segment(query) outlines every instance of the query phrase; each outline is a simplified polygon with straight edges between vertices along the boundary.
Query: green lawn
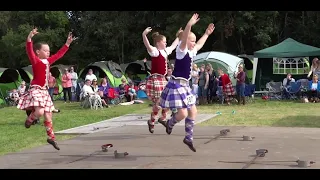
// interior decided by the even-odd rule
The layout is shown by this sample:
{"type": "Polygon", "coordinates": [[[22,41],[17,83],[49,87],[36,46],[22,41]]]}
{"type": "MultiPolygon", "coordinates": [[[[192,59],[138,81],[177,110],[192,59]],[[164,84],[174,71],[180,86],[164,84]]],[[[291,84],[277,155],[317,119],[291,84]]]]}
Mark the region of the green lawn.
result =
{"type": "MultiPolygon", "coordinates": [[[[298,102],[268,101],[258,100],[254,103],[251,103],[244,106],[233,105],[229,106],[216,105],[198,106],[198,113],[214,113],[221,112],[221,115],[201,124],[201,126],[222,125],[235,125],[258,126],[273,126],[296,127],[320,127],[320,112],[319,110],[320,104],[306,104],[298,102]],[[234,109],[235,114],[231,113],[234,109]]],[[[33,126],[29,129],[24,128],[24,123],[26,116],[24,111],[20,111],[15,107],[6,107],[0,109],[0,155],[46,144],[46,133],[44,127],[39,125],[33,126]]],[[[56,107],[60,109],[62,113],[54,114],[54,131],[58,131],[92,123],[131,113],[149,113],[148,103],[129,106],[116,106],[100,110],[82,109],[79,105],[79,103],[69,103],[65,104],[61,102],[55,102],[56,107]]],[[[57,135],[57,140],[61,140],[74,137],[74,136],[57,135]]]]}

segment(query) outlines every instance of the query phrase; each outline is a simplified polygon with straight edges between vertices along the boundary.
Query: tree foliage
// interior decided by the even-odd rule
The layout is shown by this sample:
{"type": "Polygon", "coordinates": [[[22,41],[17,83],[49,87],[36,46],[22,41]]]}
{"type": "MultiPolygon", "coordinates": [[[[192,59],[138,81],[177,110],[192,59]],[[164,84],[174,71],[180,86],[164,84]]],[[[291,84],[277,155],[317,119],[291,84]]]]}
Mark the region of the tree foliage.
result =
{"type": "MultiPolygon", "coordinates": [[[[42,41],[47,42],[50,46],[52,53],[55,53],[65,42],[68,32],[72,31],[78,38],[71,47],[69,52],[57,63],[68,64],[73,64],[83,67],[92,62],[103,60],[112,60],[118,63],[124,63],[149,57],[143,44],[141,34],[146,27],[152,27],[154,31],[158,31],[167,37],[168,44],[171,44],[175,37],[177,30],[181,27],[183,28],[193,12],[175,11],[97,11],[0,11],[0,67],[4,67],[17,68],[29,65],[25,50],[25,41],[28,34],[33,27],[38,27],[40,34],[34,37],[34,41],[42,41]]],[[[209,23],[213,22],[216,27],[215,31],[209,39],[201,51],[209,51],[213,50],[227,52],[235,55],[244,53],[251,54],[255,51],[274,45],[289,37],[313,46],[320,47],[320,38],[318,35],[320,28],[320,12],[316,11],[206,11],[199,12],[201,21],[191,30],[200,38],[209,23]]]]}

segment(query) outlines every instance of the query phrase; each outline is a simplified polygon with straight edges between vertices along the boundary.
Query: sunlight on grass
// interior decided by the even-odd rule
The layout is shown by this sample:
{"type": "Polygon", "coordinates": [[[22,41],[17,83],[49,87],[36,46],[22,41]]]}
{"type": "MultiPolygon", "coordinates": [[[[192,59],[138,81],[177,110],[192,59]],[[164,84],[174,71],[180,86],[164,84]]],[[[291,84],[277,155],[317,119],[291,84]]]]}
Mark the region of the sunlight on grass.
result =
{"type": "Polygon", "coordinates": [[[225,126],[271,126],[294,127],[320,127],[320,119],[319,117],[320,113],[319,109],[320,105],[318,104],[311,104],[301,103],[297,101],[286,102],[282,101],[264,101],[258,99],[255,103],[251,103],[244,106],[233,105],[229,106],[220,105],[200,106],[198,108],[200,113],[214,113],[221,112],[221,114],[210,120],[203,123],[199,125],[206,126],[218,125],[225,126]],[[235,110],[235,114],[231,113],[235,110]]]}

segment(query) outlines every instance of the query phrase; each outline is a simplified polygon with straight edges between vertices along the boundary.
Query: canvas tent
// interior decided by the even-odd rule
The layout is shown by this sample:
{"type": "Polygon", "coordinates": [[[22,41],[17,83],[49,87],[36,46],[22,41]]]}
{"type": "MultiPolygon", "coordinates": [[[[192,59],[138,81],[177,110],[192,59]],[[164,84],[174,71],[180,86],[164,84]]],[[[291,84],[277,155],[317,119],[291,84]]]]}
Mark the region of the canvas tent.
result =
{"type": "MultiPolygon", "coordinates": [[[[7,92],[7,91],[11,91],[13,89],[17,89],[21,80],[21,78],[17,70],[9,68],[0,68],[0,89],[3,96],[6,96],[7,92]]],[[[4,97],[0,97],[1,98],[3,98],[4,97]]]]}
{"type": "Polygon", "coordinates": [[[202,63],[203,64],[209,63],[212,64],[213,69],[218,70],[216,69],[221,68],[225,73],[229,75],[231,81],[234,86],[236,84],[236,80],[234,77],[234,73],[238,71],[238,67],[241,63],[242,65],[244,61],[243,59],[233,55],[227,53],[214,51],[209,51],[211,52],[206,52],[198,54],[193,60],[195,64],[196,63],[199,67],[202,63]]]}
{"type": "MultiPolygon", "coordinates": [[[[128,75],[129,74],[136,75],[142,80],[146,78],[146,76],[144,64],[143,60],[138,60],[130,63],[122,64],[120,66],[123,71],[124,72],[127,77],[128,75]]],[[[148,69],[151,69],[151,61],[147,61],[147,65],[148,69]]]]}
{"type": "Polygon", "coordinates": [[[20,75],[22,80],[23,80],[28,84],[30,83],[33,78],[33,73],[32,66],[30,65],[19,69],[18,68],[18,72],[20,75]]]}
{"type": "Polygon", "coordinates": [[[121,79],[124,78],[126,79],[124,75],[124,73],[121,68],[120,65],[112,61],[98,61],[100,62],[95,62],[90,64],[79,72],[79,77],[84,80],[86,75],[87,74],[89,69],[92,69],[94,74],[96,75],[100,83],[100,79],[106,77],[107,77],[110,86],[114,87],[118,87],[121,83],[121,79]]]}
{"type": "Polygon", "coordinates": [[[58,78],[61,82],[62,74],[64,73],[64,69],[68,69],[73,65],[67,65],[59,64],[57,65],[53,65],[50,67],[50,71],[53,77],[54,76],[58,81],[58,78]]]}
{"type": "MultiPolygon", "coordinates": [[[[302,57],[319,56],[320,54],[320,48],[314,47],[309,45],[303,44],[291,38],[289,38],[276,45],[267,48],[254,52],[253,74],[252,78],[252,82],[253,84],[257,84],[256,80],[257,76],[257,70],[260,69],[260,73],[258,74],[260,77],[273,76],[272,68],[272,61],[261,61],[258,68],[258,59],[279,58],[302,57]],[[262,66],[264,71],[268,71],[269,74],[268,74],[261,72],[262,66]]],[[[279,81],[283,81],[281,80],[285,77],[285,73],[279,79],[274,79],[272,80],[279,81]]],[[[309,65],[309,62],[306,62],[307,65],[309,65]]],[[[299,77],[295,76],[297,80],[299,77]]],[[[302,76],[306,77],[306,74],[302,76]]],[[[261,83],[259,84],[263,84],[265,83],[261,83]]]]}

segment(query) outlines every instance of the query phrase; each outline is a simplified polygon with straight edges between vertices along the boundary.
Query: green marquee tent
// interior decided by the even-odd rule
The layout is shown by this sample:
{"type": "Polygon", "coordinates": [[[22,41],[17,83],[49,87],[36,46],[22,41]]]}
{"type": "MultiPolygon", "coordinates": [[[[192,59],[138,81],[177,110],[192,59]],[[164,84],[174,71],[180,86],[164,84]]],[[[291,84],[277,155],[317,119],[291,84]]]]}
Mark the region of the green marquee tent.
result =
{"type": "Polygon", "coordinates": [[[309,45],[303,44],[291,38],[287,38],[287,39],[278,44],[255,52],[254,53],[253,71],[252,76],[252,83],[255,84],[256,76],[257,72],[258,60],[260,58],[273,58],[275,57],[280,58],[301,57],[319,56],[320,54],[320,48],[314,47],[309,45]]]}

